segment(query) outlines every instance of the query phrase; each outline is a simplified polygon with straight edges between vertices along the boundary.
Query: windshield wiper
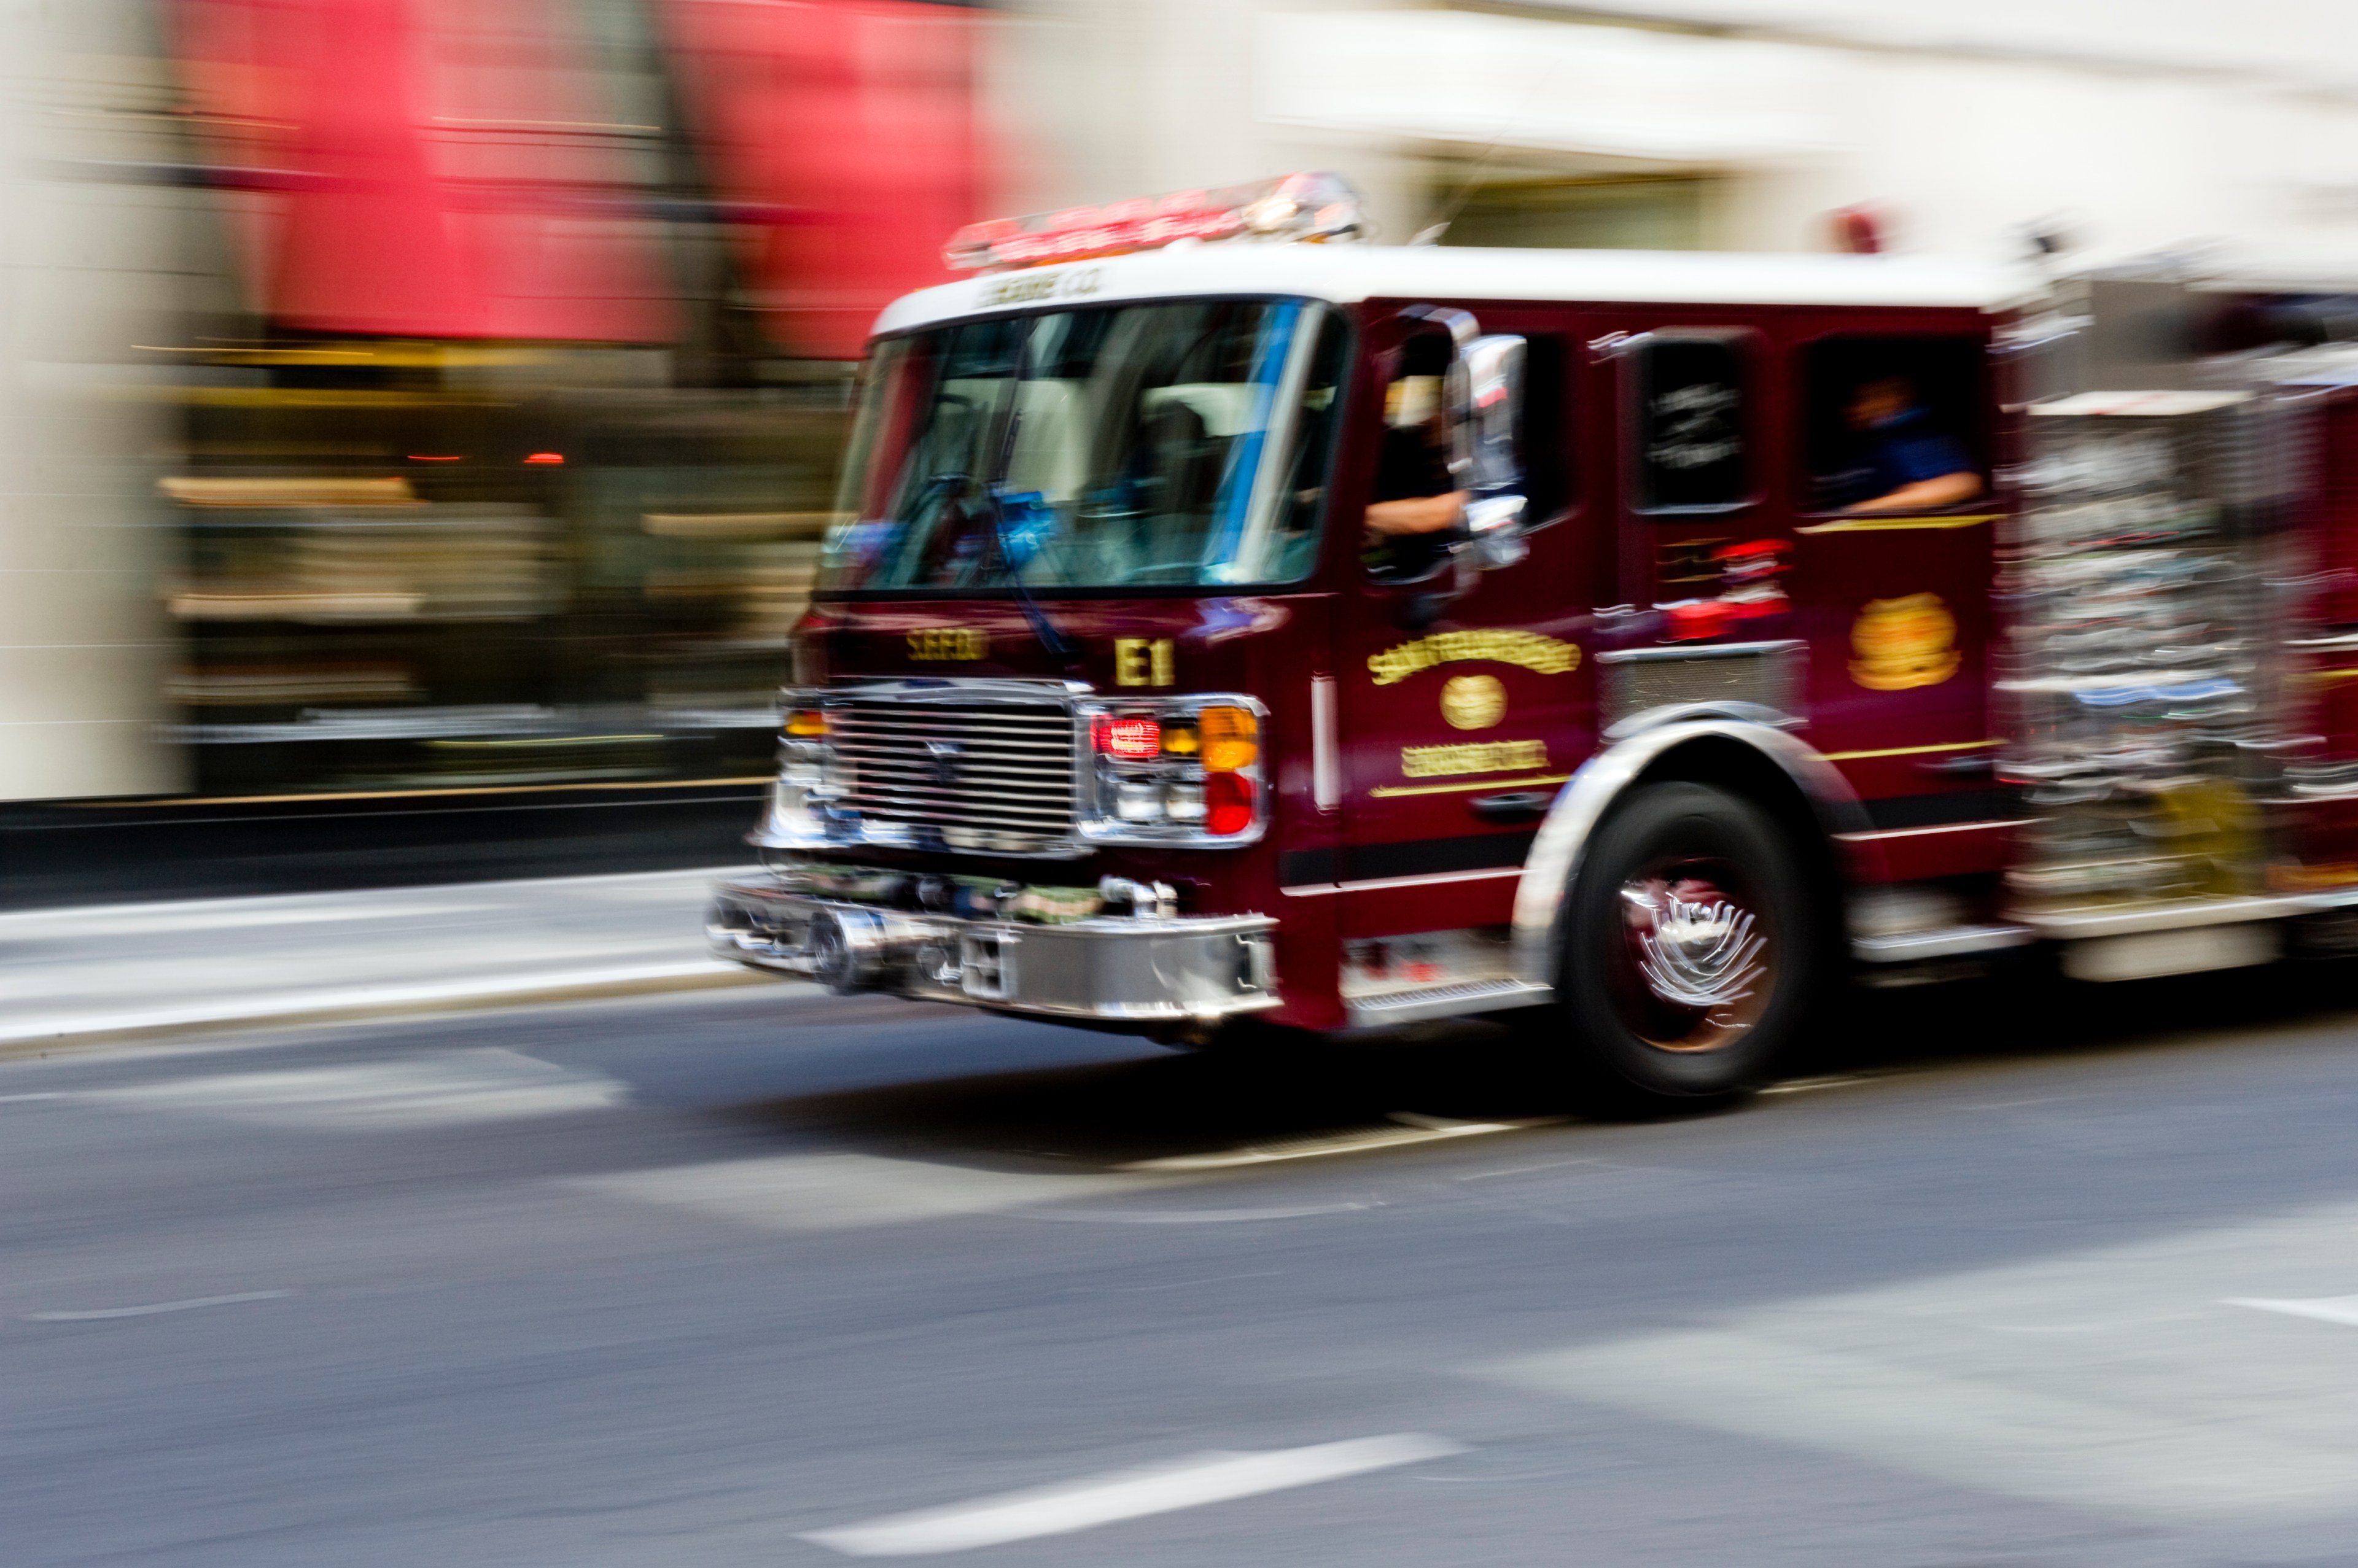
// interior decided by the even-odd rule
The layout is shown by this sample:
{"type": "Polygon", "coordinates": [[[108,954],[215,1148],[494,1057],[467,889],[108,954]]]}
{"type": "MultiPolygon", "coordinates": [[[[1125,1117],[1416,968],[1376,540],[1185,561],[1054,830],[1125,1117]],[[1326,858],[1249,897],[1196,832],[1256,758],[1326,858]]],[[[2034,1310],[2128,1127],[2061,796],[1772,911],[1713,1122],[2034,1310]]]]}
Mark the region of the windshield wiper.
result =
{"type": "Polygon", "coordinates": [[[1022,566],[1009,542],[1010,526],[1001,488],[996,482],[984,486],[984,495],[988,507],[993,554],[1032,632],[1045,652],[1062,666],[1068,668],[1076,662],[1078,650],[1065,639],[1036,600],[1022,576],[1022,566]]]}
{"type": "MultiPolygon", "coordinates": [[[[1001,487],[993,481],[980,487],[989,524],[989,557],[1008,582],[1017,604],[1038,643],[1060,665],[1068,668],[1077,661],[1079,650],[1065,637],[1043,610],[1021,576],[1021,566],[1009,541],[1010,525],[1001,487]]],[[[972,475],[962,471],[946,470],[929,477],[919,488],[916,498],[919,505],[937,489],[948,490],[955,495],[976,484],[972,475]]]]}
{"type": "Polygon", "coordinates": [[[1067,642],[1039,604],[1022,577],[1022,568],[1009,544],[1009,525],[1003,498],[1003,480],[1011,466],[1022,417],[1021,391],[1030,365],[1031,341],[1028,329],[1019,345],[1011,398],[990,478],[982,488],[989,514],[993,551],[1021,611],[1039,644],[1060,666],[1069,671],[1077,659],[1078,650],[1067,642]]]}

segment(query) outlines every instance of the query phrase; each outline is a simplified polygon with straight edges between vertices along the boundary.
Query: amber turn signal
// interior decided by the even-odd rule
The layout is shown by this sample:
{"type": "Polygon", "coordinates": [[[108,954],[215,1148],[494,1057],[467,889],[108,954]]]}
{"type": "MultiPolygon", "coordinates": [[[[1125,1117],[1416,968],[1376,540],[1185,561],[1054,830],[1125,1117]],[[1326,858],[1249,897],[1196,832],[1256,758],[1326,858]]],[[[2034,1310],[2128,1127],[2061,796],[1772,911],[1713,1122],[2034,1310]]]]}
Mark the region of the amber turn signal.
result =
{"type": "Polygon", "coordinates": [[[1251,711],[1238,707],[1217,706],[1202,708],[1198,721],[1203,766],[1210,773],[1233,773],[1249,767],[1258,760],[1258,722],[1251,711]]]}

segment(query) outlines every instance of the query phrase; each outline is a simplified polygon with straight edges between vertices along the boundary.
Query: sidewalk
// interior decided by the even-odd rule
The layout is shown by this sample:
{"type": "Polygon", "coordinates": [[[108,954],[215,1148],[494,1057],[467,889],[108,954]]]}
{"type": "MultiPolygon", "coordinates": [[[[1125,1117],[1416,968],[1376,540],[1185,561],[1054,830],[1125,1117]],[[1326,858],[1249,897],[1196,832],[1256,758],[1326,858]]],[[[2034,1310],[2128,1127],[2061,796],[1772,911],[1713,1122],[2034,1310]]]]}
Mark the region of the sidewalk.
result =
{"type": "Polygon", "coordinates": [[[54,1044],[238,1025],[261,1025],[600,995],[778,982],[705,956],[701,922],[708,891],[736,868],[22,912],[0,914],[0,1052],[17,1054],[54,1044]]]}

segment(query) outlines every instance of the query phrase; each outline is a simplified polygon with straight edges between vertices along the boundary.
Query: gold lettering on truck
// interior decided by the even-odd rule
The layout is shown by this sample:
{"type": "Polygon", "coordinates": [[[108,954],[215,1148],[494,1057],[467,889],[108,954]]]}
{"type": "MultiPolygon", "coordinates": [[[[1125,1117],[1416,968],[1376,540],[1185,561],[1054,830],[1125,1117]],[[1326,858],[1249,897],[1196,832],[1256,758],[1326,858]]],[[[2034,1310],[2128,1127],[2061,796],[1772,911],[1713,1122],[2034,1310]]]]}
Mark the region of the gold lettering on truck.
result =
{"type": "Polygon", "coordinates": [[[908,632],[907,638],[910,658],[921,662],[965,662],[985,659],[989,653],[989,640],[986,633],[971,628],[923,628],[908,632]]]}
{"type": "Polygon", "coordinates": [[[1122,687],[1167,687],[1175,684],[1175,658],[1174,639],[1118,638],[1113,642],[1116,682],[1122,687]]]}
{"type": "Polygon", "coordinates": [[[1538,633],[1521,631],[1485,629],[1440,633],[1369,655],[1367,663],[1377,686],[1391,685],[1430,668],[1447,663],[1486,661],[1509,664],[1542,674],[1560,674],[1576,669],[1582,654],[1578,645],[1538,633]]]}
{"type": "Polygon", "coordinates": [[[1446,744],[1403,748],[1401,759],[1401,773],[1410,779],[1493,773],[1522,772],[1547,768],[1548,760],[1544,743],[1536,740],[1446,744]]]}

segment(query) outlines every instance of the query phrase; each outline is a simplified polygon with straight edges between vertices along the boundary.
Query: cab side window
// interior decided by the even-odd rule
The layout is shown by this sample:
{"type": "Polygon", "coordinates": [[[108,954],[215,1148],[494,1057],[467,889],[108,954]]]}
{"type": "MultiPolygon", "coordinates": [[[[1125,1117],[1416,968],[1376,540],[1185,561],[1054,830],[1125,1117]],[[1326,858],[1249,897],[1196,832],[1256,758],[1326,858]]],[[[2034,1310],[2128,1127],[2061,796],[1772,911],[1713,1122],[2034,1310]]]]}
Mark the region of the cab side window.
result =
{"type": "Polygon", "coordinates": [[[1646,334],[1628,353],[1628,373],[1635,380],[1629,459],[1635,510],[1650,514],[1721,513],[1748,504],[1755,499],[1754,467],[1748,438],[1749,360],[1746,341],[1736,335],[1668,331],[1646,334]]]}
{"type": "Polygon", "coordinates": [[[1803,505],[1819,512],[1863,513],[1939,510],[1974,503],[1988,492],[1985,434],[1981,417],[1984,351],[1978,339],[1969,336],[1840,336],[1820,339],[1801,354],[1805,425],[1803,505]]]}

